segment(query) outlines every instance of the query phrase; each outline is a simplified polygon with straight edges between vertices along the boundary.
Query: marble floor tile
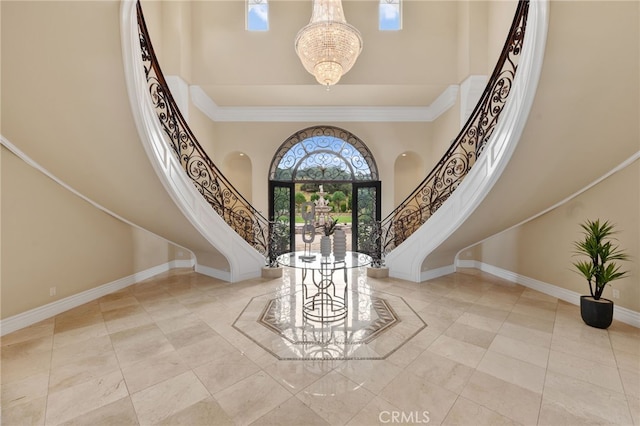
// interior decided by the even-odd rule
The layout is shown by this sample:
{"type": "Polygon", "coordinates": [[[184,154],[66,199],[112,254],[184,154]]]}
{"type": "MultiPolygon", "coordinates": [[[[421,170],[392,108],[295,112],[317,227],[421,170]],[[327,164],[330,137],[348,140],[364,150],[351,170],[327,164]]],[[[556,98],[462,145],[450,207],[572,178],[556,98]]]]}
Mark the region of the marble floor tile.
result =
{"type": "Polygon", "coordinates": [[[132,394],[131,399],[139,420],[141,424],[156,424],[173,415],[201,401],[210,397],[210,394],[198,379],[192,371],[186,372],[140,391],[132,394]]]}
{"type": "Polygon", "coordinates": [[[167,417],[158,423],[158,425],[169,426],[195,426],[204,425],[227,426],[234,426],[235,424],[214,398],[210,397],[202,400],[183,409],[167,417]]]}
{"type": "Polygon", "coordinates": [[[260,367],[248,358],[239,352],[233,352],[224,357],[196,367],[193,371],[208,390],[212,394],[219,392],[256,373],[260,371],[260,367]]]}
{"type": "Polygon", "coordinates": [[[131,401],[130,397],[127,396],[111,403],[86,413],[60,424],[60,426],[84,426],[88,425],[95,426],[135,426],[139,425],[138,419],[131,401]]]}
{"type": "Polygon", "coordinates": [[[615,392],[622,393],[624,392],[620,374],[617,368],[608,365],[600,364],[594,361],[557,351],[550,351],[548,371],[564,375],[606,388],[615,392]]]}
{"type": "Polygon", "coordinates": [[[536,424],[538,417],[542,395],[541,394],[510,383],[486,373],[479,371],[475,371],[460,395],[465,398],[496,412],[518,423],[525,425],[529,425],[536,424]]]}
{"type": "Polygon", "coordinates": [[[626,397],[622,394],[575,378],[549,371],[546,377],[542,405],[540,413],[540,420],[541,424],[574,423],[584,424],[597,423],[622,425],[633,424],[626,397]],[[601,403],[606,400],[606,404],[601,403]]]}
{"type": "Polygon", "coordinates": [[[475,368],[479,363],[486,351],[484,348],[455,339],[445,335],[441,335],[428,349],[429,351],[470,367],[475,368]]]}
{"type": "Polygon", "coordinates": [[[39,426],[45,424],[45,414],[47,402],[47,396],[43,396],[23,403],[17,404],[8,407],[2,406],[1,419],[3,425],[20,425],[39,426]]]}
{"type": "Polygon", "coordinates": [[[26,403],[44,396],[46,397],[48,393],[49,372],[42,372],[27,377],[21,380],[8,383],[3,383],[1,387],[1,406],[3,410],[13,406],[26,403]]]}
{"type": "MultiPolygon", "coordinates": [[[[347,423],[348,426],[360,426],[383,425],[389,424],[396,419],[399,419],[402,412],[399,408],[392,404],[388,401],[380,397],[376,397],[369,402],[366,406],[347,423]]],[[[420,420],[424,423],[428,423],[425,418],[422,417],[424,413],[420,413],[420,420]]],[[[394,424],[402,424],[398,420],[394,424]]]]}
{"type": "Polygon", "coordinates": [[[264,371],[260,371],[215,394],[214,397],[218,402],[222,408],[236,424],[246,425],[251,423],[263,416],[290,398],[291,394],[275,380],[264,371]]]}
{"type": "Polygon", "coordinates": [[[448,358],[429,351],[425,351],[412,363],[406,368],[406,370],[428,382],[435,384],[451,391],[457,394],[461,392],[474,370],[472,367],[459,363],[448,358]]]}
{"type": "Polygon", "coordinates": [[[487,408],[479,404],[462,397],[459,397],[454,404],[441,425],[446,426],[467,426],[471,425],[478,426],[516,426],[520,424],[513,420],[487,408]]]}
{"type": "Polygon", "coordinates": [[[303,390],[296,395],[301,401],[329,423],[333,425],[346,423],[353,417],[373,399],[375,395],[357,383],[336,371],[332,371],[303,390]]]}
{"type": "Polygon", "coordinates": [[[335,370],[376,395],[380,393],[385,386],[403,371],[400,367],[396,366],[390,362],[385,360],[350,360],[344,362],[335,368],[335,370]]]}
{"type": "Polygon", "coordinates": [[[542,368],[546,368],[549,356],[549,348],[505,336],[498,334],[489,347],[489,351],[497,352],[535,365],[542,368]]]}
{"type": "Polygon", "coordinates": [[[293,425],[316,426],[329,426],[330,424],[297,398],[293,396],[249,425],[253,426],[274,426],[293,425]]]}
{"type": "Polygon", "coordinates": [[[489,350],[478,365],[477,370],[512,384],[536,393],[542,393],[546,371],[545,368],[496,352],[489,350]]]}
{"type": "Polygon", "coordinates": [[[182,360],[176,351],[169,351],[153,356],[149,356],[138,362],[122,368],[122,372],[124,377],[130,394],[143,390],[149,387],[179,375],[189,370],[189,367],[182,360]]]}
{"type": "Polygon", "coordinates": [[[492,343],[496,336],[495,332],[485,330],[464,324],[456,322],[449,327],[444,333],[446,336],[487,349],[492,343]]]}
{"type": "Polygon", "coordinates": [[[444,419],[457,398],[457,394],[435,384],[429,382],[420,377],[415,376],[411,371],[406,370],[398,376],[381,392],[380,397],[384,399],[400,409],[403,413],[420,413],[429,412],[429,423],[434,424],[440,424],[444,419]]]}
{"type": "Polygon", "coordinates": [[[50,394],[48,396],[46,414],[46,424],[57,424],[62,423],[111,403],[128,395],[124,380],[120,371],[116,371],[101,377],[78,384],[50,394]]]}
{"type": "Polygon", "coordinates": [[[50,425],[243,425],[380,425],[397,424],[492,425],[512,424],[549,426],[595,424],[640,425],[640,329],[615,321],[606,331],[589,327],[582,322],[577,306],[471,268],[421,284],[392,279],[369,280],[363,271],[349,278],[365,294],[382,291],[404,302],[396,307],[401,320],[378,343],[349,347],[353,356],[382,358],[372,347],[383,347],[396,337],[406,340],[382,360],[278,360],[275,355],[296,349],[279,339],[270,343],[271,353],[256,343],[259,339],[273,340],[274,333],[252,319],[245,325],[256,333],[249,338],[233,325],[245,308],[255,307],[254,318],[260,316],[264,305],[251,305],[250,300],[296,294],[300,274],[285,272],[280,280],[254,279],[232,284],[198,274],[189,269],[176,269],[159,275],[0,338],[2,366],[0,384],[2,423],[13,426],[50,425]],[[411,337],[408,327],[419,323],[427,326],[411,337]]]}

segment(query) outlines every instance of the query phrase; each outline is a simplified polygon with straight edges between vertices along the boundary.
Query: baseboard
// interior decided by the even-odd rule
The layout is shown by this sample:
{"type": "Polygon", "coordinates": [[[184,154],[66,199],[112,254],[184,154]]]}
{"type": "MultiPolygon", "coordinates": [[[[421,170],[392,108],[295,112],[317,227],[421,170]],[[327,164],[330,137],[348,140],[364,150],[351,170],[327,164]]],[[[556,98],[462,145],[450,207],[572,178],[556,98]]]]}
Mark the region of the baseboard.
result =
{"type": "MultiPolygon", "coordinates": [[[[582,294],[531,278],[495,266],[472,260],[462,260],[456,262],[456,267],[462,267],[475,268],[511,282],[516,283],[578,306],[580,302],[580,297],[582,294]]],[[[640,328],[640,312],[638,312],[616,305],[614,311],[614,319],[633,326],[640,328]]]]}
{"type": "Polygon", "coordinates": [[[225,281],[231,282],[231,273],[228,271],[224,271],[220,270],[210,267],[198,264],[195,264],[195,272],[205,275],[225,281]]]}
{"type": "Polygon", "coordinates": [[[421,282],[437,278],[443,276],[451,274],[455,272],[455,265],[449,265],[442,267],[425,271],[421,271],[420,276],[420,282],[421,282]]]}
{"type": "Polygon", "coordinates": [[[175,268],[186,268],[193,267],[195,261],[191,260],[175,260],[148,269],[97,287],[82,292],[8,318],[0,321],[0,336],[16,331],[52,317],[61,313],[97,299],[159,274],[175,268]]]}

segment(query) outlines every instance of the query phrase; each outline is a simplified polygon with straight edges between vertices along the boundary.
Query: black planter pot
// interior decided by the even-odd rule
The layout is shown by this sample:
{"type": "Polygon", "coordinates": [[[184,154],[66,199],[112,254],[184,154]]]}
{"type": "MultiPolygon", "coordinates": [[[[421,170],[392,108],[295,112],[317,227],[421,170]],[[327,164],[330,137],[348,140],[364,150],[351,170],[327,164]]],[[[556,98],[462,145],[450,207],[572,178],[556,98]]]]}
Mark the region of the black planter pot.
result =
{"type": "Polygon", "coordinates": [[[614,303],[610,300],[602,298],[596,300],[591,296],[582,295],[580,299],[580,306],[582,319],[587,325],[598,328],[605,329],[611,325],[613,318],[614,303]]]}

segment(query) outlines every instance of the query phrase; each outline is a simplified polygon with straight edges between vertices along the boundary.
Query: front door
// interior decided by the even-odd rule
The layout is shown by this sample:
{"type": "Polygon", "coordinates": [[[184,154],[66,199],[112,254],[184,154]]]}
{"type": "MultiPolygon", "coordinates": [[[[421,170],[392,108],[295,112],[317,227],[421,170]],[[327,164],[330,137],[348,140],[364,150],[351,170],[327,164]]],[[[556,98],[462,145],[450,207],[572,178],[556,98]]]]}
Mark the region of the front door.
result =
{"type": "Polygon", "coordinates": [[[380,259],[380,253],[378,223],[381,219],[381,181],[370,181],[368,182],[353,182],[352,209],[352,246],[354,251],[365,253],[371,256],[375,259],[380,259]]]}

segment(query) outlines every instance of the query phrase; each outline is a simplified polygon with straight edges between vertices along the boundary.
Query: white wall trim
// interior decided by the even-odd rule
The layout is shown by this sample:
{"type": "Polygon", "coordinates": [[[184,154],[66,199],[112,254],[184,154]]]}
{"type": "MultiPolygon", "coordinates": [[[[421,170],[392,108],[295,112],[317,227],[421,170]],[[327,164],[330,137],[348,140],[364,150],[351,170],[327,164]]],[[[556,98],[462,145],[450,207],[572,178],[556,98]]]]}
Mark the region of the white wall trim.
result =
{"type": "Polygon", "coordinates": [[[222,280],[227,282],[231,281],[231,275],[229,271],[225,271],[198,264],[195,264],[195,271],[198,273],[222,280]]]}
{"type": "Polygon", "coordinates": [[[174,268],[188,268],[194,266],[194,260],[174,260],[133,274],[99,286],[30,310],[5,319],[0,321],[0,335],[2,336],[55,316],[66,311],[95,300],[99,298],[125,288],[136,283],[168,271],[174,268]]]}
{"type": "Polygon", "coordinates": [[[354,122],[432,122],[449,109],[456,105],[459,89],[459,85],[451,85],[429,106],[396,106],[378,107],[356,106],[320,106],[316,107],[294,106],[272,107],[274,106],[256,107],[241,106],[227,107],[218,106],[206,93],[200,86],[192,85],[190,89],[191,98],[194,105],[210,119],[215,122],[307,122],[311,121],[354,122]]]}
{"type": "MultiPolygon", "coordinates": [[[[460,260],[456,262],[456,267],[474,268],[514,283],[519,284],[532,289],[575,305],[579,307],[581,294],[576,292],[528,277],[491,265],[479,261],[471,260],[460,260]]],[[[640,328],[640,312],[638,312],[616,305],[614,311],[614,319],[636,327],[640,328]]]]}
{"type": "Polygon", "coordinates": [[[454,273],[455,271],[455,265],[454,264],[446,266],[421,272],[420,278],[420,282],[431,280],[437,278],[454,273]]]}
{"type": "Polygon", "coordinates": [[[438,210],[414,233],[386,256],[385,263],[389,267],[389,276],[419,283],[425,274],[422,270],[423,261],[435,250],[470,216],[492,189],[506,167],[518,143],[525,125],[535,97],[543,63],[548,25],[548,0],[538,0],[530,3],[527,21],[527,29],[516,76],[514,80],[511,92],[499,120],[480,157],[456,190],[438,210]]]}

